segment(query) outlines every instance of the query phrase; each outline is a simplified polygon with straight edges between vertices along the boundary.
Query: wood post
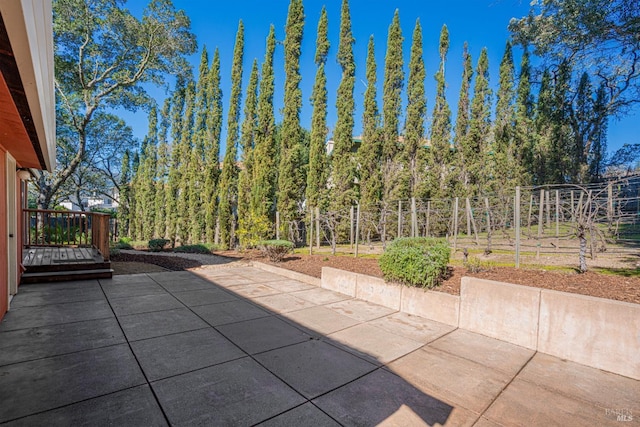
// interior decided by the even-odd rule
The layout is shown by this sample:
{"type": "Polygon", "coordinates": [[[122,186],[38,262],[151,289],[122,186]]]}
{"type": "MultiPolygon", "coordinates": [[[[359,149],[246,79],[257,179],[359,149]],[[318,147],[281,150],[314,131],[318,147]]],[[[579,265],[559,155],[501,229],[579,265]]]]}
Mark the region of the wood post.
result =
{"type": "Polygon", "coordinates": [[[475,236],[476,243],[479,247],[479,241],[477,229],[474,216],[471,208],[470,199],[466,197],[466,205],[468,221],[470,222],[475,236]]]}
{"type": "Polygon", "coordinates": [[[320,212],[319,207],[316,207],[315,210],[316,231],[316,248],[320,250],[320,238],[321,240],[320,231],[320,212]]]}
{"type": "Polygon", "coordinates": [[[541,242],[540,242],[542,235],[543,231],[544,215],[544,206],[545,190],[541,188],[540,192],[539,207],[538,226],[537,245],[536,258],[539,259],[540,253],[540,248],[541,242]]]}
{"type": "Polygon", "coordinates": [[[402,200],[398,201],[398,219],[397,230],[397,234],[396,238],[400,238],[402,235],[402,200]]]}
{"type": "Polygon", "coordinates": [[[280,216],[278,211],[276,211],[276,240],[280,240],[280,216]]]}
{"type": "Polygon", "coordinates": [[[520,186],[516,186],[516,191],[514,203],[514,212],[515,234],[515,268],[519,268],[520,264],[520,210],[521,195],[520,193],[521,191],[520,186]]]}
{"type": "Polygon", "coordinates": [[[313,226],[314,228],[314,211],[313,207],[310,207],[310,211],[309,232],[309,254],[312,255],[313,253],[313,249],[314,231],[313,226]]]}
{"type": "Polygon", "coordinates": [[[357,207],[356,219],[355,240],[355,252],[354,257],[358,257],[359,240],[360,224],[360,205],[358,202],[357,207]]]}
{"type": "Polygon", "coordinates": [[[557,247],[559,244],[559,240],[558,242],[559,236],[559,231],[560,211],[560,201],[559,190],[556,190],[555,193],[555,204],[556,230],[556,243],[557,247]]]}
{"type": "Polygon", "coordinates": [[[349,232],[350,238],[350,247],[353,251],[354,237],[354,206],[351,206],[350,209],[350,234],[349,232]]]}
{"type": "Polygon", "coordinates": [[[417,235],[417,217],[416,206],[416,202],[414,197],[412,197],[411,200],[411,237],[416,237],[417,235]]]}
{"type": "Polygon", "coordinates": [[[458,220],[459,198],[457,196],[455,199],[454,210],[454,231],[453,229],[454,235],[453,250],[455,254],[457,242],[458,222],[458,220]]]}
{"type": "Polygon", "coordinates": [[[427,204],[426,224],[425,236],[428,237],[429,237],[430,233],[430,217],[431,205],[431,201],[428,201],[427,204]]]}

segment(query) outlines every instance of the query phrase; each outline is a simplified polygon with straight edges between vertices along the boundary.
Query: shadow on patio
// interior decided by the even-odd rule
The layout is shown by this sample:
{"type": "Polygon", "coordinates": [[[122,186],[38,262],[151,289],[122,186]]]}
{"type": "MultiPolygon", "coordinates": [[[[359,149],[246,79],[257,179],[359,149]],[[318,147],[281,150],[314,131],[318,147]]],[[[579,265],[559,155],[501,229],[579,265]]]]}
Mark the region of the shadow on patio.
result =
{"type": "MultiPolygon", "coordinates": [[[[383,364],[423,345],[406,339],[397,340],[398,349],[388,349],[384,360],[326,336],[362,323],[321,305],[347,300],[345,296],[248,267],[208,270],[210,277],[202,278],[188,272],[117,276],[112,279],[22,286],[0,328],[0,402],[0,422],[15,421],[17,425],[50,424],[182,425],[187,424],[252,425],[266,420],[277,425],[335,425],[339,423],[375,425],[387,420],[406,425],[420,420],[427,425],[446,424],[453,407],[425,394],[385,368],[383,364]],[[307,320],[298,323],[286,314],[290,310],[307,320]],[[312,327],[316,316],[319,327],[312,327]]],[[[383,311],[369,316],[384,317],[393,311],[380,307],[383,311]]]]}

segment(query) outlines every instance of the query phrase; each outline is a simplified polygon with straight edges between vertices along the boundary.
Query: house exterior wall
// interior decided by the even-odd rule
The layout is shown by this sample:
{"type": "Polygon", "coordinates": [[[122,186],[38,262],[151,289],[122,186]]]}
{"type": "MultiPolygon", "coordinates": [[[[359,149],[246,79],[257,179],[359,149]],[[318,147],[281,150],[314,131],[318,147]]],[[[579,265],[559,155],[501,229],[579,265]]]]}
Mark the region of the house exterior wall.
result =
{"type": "Polygon", "coordinates": [[[7,221],[7,209],[6,156],[6,151],[2,145],[0,145],[0,320],[8,309],[9,296],[8,277],[8,244],[7,221]]]}

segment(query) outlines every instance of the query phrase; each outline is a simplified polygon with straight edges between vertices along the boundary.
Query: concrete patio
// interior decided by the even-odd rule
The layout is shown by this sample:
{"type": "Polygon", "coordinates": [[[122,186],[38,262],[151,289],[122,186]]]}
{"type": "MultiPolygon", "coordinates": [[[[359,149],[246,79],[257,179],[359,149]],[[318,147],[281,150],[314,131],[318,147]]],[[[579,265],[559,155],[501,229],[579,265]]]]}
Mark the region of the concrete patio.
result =
{"type": "Polygon", "coordinates": [[[0,328],[0,424],[12,425],[267,425],[271,426],[392,425],[467,425],[471,426],[598,425],[640,424],[640,381],[573,363],[460,329],[399,312],[252,267],[218,266],[192,272],[174,272],[119,276],[110,279],[22,286],[0,328]]]}

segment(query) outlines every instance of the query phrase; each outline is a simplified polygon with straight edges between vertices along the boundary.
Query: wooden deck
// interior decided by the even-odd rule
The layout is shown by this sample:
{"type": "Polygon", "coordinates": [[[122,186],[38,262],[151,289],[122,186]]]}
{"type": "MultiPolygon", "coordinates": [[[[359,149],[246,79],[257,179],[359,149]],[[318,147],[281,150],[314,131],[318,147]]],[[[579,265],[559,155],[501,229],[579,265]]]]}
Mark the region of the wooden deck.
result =
{"type": "Polygon", "coordinates": [[[102,256],[96,249],[92,248],[53,247],[38,247],[25,249],[25,255],[23,260],[23,264],[26,268],[34,266],[42,266],[66,264],[85,263],[101,263],[105,261],[102,256]]]}
{"type": "Polygon", "coordinates": [[[105,260],[101,253],[96,248],[62,247],[29,247],[24,249],[23,265],[26,269],[22,277],[22,283],[28,283],[86,279],[112,277],[112,272],[110,262],[105,260]]]}

